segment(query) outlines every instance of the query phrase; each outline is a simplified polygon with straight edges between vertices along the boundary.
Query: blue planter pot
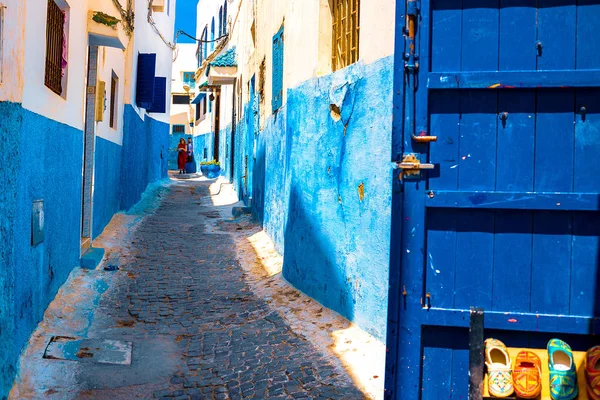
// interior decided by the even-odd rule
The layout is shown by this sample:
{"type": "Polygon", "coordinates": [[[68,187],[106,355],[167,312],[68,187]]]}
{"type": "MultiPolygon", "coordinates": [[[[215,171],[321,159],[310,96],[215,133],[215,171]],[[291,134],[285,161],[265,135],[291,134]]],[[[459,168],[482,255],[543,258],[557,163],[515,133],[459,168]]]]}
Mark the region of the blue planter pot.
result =
{"type": "Polygon", "coordinates": [[[186,163],[185,166],[185,172],[188,174],[196,173],[197,172],[196,163],[194,162],[190,162],[192,163],[186,163]]]}
{"type": "Polygon", "coordinates": [[[201,171],[203,175],[210,179],[218,178],[220,175],[220,166],[214,165],[201,165],[201,171]]]}

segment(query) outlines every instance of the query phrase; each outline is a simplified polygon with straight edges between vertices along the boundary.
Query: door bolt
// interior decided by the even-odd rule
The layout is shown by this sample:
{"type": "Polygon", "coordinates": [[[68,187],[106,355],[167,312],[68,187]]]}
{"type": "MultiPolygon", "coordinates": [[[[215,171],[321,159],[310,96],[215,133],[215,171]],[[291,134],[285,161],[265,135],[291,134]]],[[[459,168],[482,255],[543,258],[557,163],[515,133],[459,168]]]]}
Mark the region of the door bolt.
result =
{"type": "Polygon", "coordinates": [[[430,198],[434,198],[435,195],[433,191],[429,191],[428,196],[430,198]]]}

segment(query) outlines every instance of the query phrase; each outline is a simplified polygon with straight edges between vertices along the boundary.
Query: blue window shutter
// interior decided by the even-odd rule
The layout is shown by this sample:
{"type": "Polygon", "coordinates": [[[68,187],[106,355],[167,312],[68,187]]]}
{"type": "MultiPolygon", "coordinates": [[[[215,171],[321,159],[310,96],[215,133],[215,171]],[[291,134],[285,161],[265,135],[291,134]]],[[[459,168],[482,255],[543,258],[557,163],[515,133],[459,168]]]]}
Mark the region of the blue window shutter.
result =
{"type": "Polygon", "coordinates": [[[223,34],[226,34],[227,32],[227,0],[224,2],[223,11],[223,34]]]}
{"type": "Polygon", "coordinates": [[[223,24],[223,8],[221,7],[219,11],[219,37],[222,36],[223,32],[222,30],[223,24]]]}
{"type": "Polygon", "coordinates": [[[137,77],[136,88],[136,103],[138,107],[144,108],[148,109],[152,104],[154,97],[155,74],[156,60],[156,54],[138,54],[138,61],[137,77]]]}
{"type": "Polygon", "coordinates": [[[151,106],[147,111],[154,113],[166,113],[166,77],[155,77],[154,92],[153,102],[151,106]]]}
{"type": "Polygon", "coordinates": [[[284,53],[283,30],[283,25],[280,30],[273,38],[273,62],[272,85],[272,106],[273,112],[277,111],[282,106],[283,88],[283,74],[284,58],[283,60],[284,53]]]}

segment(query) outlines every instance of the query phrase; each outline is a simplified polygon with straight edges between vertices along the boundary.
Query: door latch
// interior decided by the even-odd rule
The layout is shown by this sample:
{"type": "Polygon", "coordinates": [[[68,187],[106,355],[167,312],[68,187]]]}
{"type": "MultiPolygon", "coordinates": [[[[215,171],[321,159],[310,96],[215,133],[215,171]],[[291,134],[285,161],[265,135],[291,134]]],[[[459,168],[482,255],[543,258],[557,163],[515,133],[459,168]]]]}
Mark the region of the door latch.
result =
{"type": "Polygon", "coordinates": [[[405,177],[413,177],[420,176],[420,170],[431,170],[435,168],[435,165],[430,163],[421,163],[416,154],[412,153],[403,154],[403,158],[401,162],[395,162],[395,168],[402,170],[402,175],[405,177]]]}

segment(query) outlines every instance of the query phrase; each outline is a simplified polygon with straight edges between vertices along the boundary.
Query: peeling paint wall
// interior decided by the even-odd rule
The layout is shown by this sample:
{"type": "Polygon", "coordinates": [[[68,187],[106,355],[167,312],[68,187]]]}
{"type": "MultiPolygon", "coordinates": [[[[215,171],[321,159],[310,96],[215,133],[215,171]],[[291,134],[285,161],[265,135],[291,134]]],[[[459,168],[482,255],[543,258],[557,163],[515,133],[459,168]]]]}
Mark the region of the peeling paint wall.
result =
{"type": "MultiPolygon", "coordinates": [[[[389,161],[389,151],[391,144],[393,59],[389,57],[369,65],[358,63],[332,75],[312,80],[288,92],[286,128],[287,200],[283,228],[284,277],[302,291],[345,316],[378,338],[384,341],[386,331],[391,205],[391,167],[389,161]],[[329,104],[336,104],[340,110],[341,119],[337,121],[328,112],[329,104]]],[[[265,205],[273,203],[267,199],[265,205]]]]}
{"type": "Polygon", "coordinates": [[[389,57],[368,65],[358,63],[334,74],[310,80],[288,91],[287,104],[272,118],[268,119],[258,143],[253,178],[257,183],[254,189],[256,202],[253,206],[254,213],[263,220],[264,227],[274,240],[279,251],[284,254],[284,277],[297,288],[351,320],[381,340],[385,339],[387,311],[387,289],[389,261],[389,238],[391,215],[391,167],[388,161],[391,144],[393,59],[389,57]],[[340,115],[332,115],[331,104],[335,105],[340,115]]]}

